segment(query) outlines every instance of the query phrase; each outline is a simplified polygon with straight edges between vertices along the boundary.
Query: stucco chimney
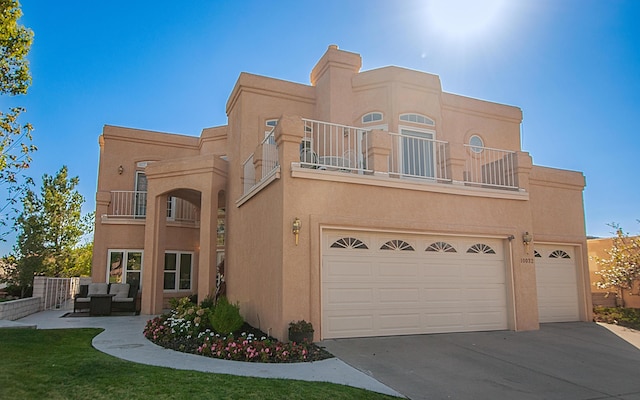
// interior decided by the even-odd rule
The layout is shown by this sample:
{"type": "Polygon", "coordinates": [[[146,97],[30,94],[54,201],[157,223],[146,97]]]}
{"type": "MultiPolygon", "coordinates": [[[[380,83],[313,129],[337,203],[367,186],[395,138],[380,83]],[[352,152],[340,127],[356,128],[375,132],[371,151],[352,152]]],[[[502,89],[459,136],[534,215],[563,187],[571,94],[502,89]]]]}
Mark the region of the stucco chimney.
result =
{"type": "Polygon", "coordinates": [[[353,76],[359,72],[362,65],[361,55],[355,53],[339,50],[337,45],[330,45],[325,53],[317,63],[311,72],[310,77],[311,84],[316,87],[316,114],[314,118],[330,122],[346,124],[351,124],[352,85],[351,81],[353,76]]]}

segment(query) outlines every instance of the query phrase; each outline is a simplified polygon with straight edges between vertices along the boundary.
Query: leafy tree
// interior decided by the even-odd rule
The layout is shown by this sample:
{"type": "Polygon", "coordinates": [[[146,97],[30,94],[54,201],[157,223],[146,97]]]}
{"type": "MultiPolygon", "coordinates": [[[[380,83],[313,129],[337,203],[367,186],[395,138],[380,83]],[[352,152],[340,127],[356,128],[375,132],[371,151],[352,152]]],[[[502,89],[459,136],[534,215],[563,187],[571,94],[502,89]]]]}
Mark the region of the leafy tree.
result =
{"type": "MultiPolygon", "coordinates": [[[[6,112],[0,111],[0,190],[4,191],[7,197],[0,201],[0,241],[8,234],[8,216],[17,212],[16,205],[21,194],[29,187],[31,180],[25,176],[21,176],[20,172],[28,168],[31,161],[31,153],[37,149],[31,142],[32,138],[31,134],[33,127],[28,123],[22,123],[18,121],[20,114],[24,112],[24,108],[15,107],[6,112]]],[[[26,93],[31,81],[28,62],[26,58],[33,40],[33,31],[17,23],[22,15],[19,2],[15,0],[0,0],[0,93],[13,96],[26,93]]]]}
{"type": "Polygon", "coordinates": [[[624,290],[628,290],[633,294],[634,286],[634,282],[640,278],[640,236],[630,237],[618,228],[617,235],[613,240],[611,249],[607,250],[608,258],[595,258],[596,262],[599,266],[601,270],[594,272],[600,276],[600,280],[595,283],[598,288],[603,289],[615,289],[617,301],[620,306],[624,307],[624,301],[623,294],[624,290]]]}
{"type": "Polygon", "coordinates": [[[34,274],[42,274],[55,277],[65,277],[89,274],[92,244],[79,245],[83,236],[91,231],[93,212],[82,217],[81,208],[85,200],[76,188],[79,182],[79,177],[69,177],[67,167],[63,166],[54,177],[44,174],[40,197],[30,188],[22,199],[23,211],[17,218],[16,226],[18,233],[18,240],[14,249],[15,253],[16,265],[13,275],[13,281],[22,287],[31,285],[34,274]]]}

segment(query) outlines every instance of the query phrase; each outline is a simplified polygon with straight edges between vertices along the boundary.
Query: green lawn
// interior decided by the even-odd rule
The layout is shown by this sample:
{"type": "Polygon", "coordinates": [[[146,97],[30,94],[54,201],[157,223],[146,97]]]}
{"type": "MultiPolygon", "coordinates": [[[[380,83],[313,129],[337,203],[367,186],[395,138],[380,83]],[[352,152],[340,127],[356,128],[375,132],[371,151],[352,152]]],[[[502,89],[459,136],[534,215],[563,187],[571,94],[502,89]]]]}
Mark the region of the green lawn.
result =
{"type": "Polygon", "coordinates": [[[121,360],[95,350],[91,345],[91,340],[101,329],[81,329],[47,330],[19,329],[0,329],[0,399],[7,399],[155,399],[362,399],[393,399],[391,397],[363,390],[335,384],[277,379],[253,378],[179,370],[143,365],[121,360]]]}

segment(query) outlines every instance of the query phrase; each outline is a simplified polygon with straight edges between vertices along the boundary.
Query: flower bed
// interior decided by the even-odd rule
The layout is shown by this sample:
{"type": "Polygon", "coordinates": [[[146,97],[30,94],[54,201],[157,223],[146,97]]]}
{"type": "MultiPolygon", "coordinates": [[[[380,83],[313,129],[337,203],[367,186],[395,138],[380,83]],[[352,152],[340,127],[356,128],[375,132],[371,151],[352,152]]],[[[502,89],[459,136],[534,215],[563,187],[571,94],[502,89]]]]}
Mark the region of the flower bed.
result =
{"type": "Polygon", "coordinates": [[[191,353],[221,359],[252,362],[277,363],[309,362],[333,357],[329,352],[311,343],[284,343],[245,323],[241,328],[231,333],[216,332],[208,322],[208,317],[212,312],[212,308],[199,306],[181,299],[181,304],[167,313],[148,321],[144,330],[144,334],[147,339],[163,347],[183,352],[191,353]]]}

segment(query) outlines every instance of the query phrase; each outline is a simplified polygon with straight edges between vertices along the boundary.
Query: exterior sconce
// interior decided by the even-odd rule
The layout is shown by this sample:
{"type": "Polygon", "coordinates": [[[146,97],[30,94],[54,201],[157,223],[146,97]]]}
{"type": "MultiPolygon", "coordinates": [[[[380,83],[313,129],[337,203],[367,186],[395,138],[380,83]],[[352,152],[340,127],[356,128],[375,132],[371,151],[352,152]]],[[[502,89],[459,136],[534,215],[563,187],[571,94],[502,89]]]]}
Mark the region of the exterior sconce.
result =
{"type": "Polygon", "coordinates": [[[121,175],[123,174],[124,170],[123,166],[121,164],[118,168],[118,174],[121,175]]]}
{"type": "Polygon", "coordinates": [[[299,218],[297,217],[296,217],[293,222],[292,227],[292,231],[295,236],[295,242],[296,246],[298,245],[299,241],[299,234],[301,227],[301,222],[299,218]]]}
{"type": "Polygon", "coordinates": [[[523,239],[523,243],[527,249],[527,253],[528,251],[528,247],[534,238],[532,236],[528,231],[524,233],[522,239],[523,239]]]}

